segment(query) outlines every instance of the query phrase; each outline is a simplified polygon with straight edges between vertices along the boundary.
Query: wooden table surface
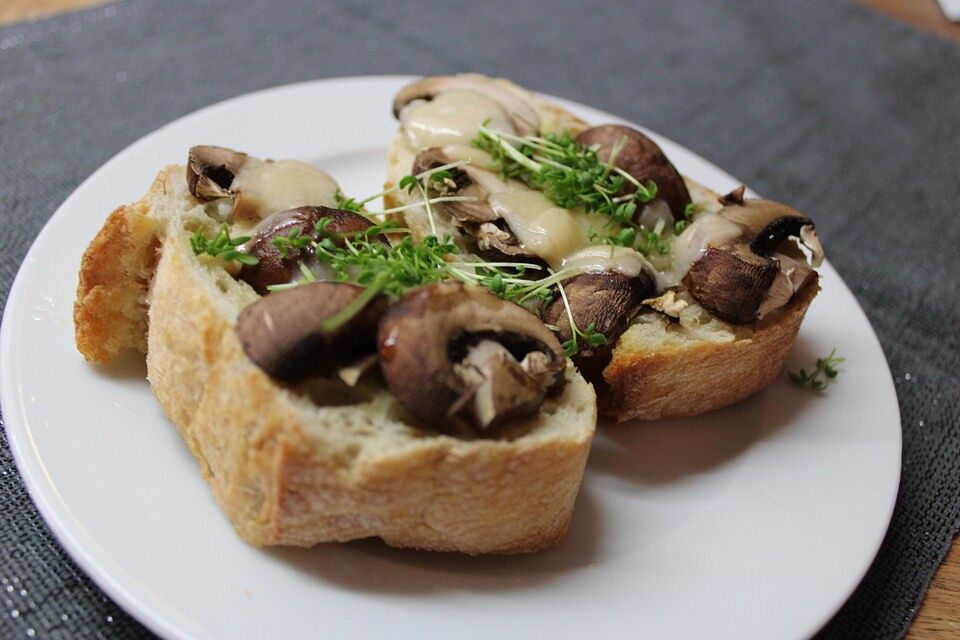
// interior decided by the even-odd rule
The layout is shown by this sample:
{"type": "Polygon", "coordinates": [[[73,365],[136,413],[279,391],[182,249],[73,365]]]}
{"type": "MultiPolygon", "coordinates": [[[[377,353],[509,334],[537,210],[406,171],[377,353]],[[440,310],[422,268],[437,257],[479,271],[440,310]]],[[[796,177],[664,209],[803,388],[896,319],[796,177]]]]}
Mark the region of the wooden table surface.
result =
{"type": "MultiPolygon", "coordinates": [[[[957,640],[960,636],[960,539],[954,541],[949,553],[933,580],[920,609],[906,636],[908,640],[957,640]]],[[[857,0],[863,4],[917,27],[960,42],[960,23],[951,23],[946,20],[935,0],[857,0]]],[[[0,4],[0,24],[32,19],[66,11],[79,9],[105,3],[106,0],[3,0],[0,4]]]]}

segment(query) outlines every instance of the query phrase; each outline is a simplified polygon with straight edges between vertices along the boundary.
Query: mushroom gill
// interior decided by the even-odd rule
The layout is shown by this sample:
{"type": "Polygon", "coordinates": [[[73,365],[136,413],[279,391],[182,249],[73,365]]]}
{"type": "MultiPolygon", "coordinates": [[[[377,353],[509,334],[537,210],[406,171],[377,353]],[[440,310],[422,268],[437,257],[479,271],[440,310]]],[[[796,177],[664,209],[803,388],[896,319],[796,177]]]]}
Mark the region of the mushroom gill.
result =
{"type": "MultiPolygon", "coordinates": [[[[436,211],[443,212],[457,220],[461,228],[474,238],[478,254],[487,259],[497,259],[507,256],[534,259],[500,215],[495,212],[488,199],[490,191],[502,187],[497,176],[488,170],[467,165],[450,169],[451,178],[442,183],[429,182],[431,195],[465,197],[471,200],[439,202],[431,206],[436,211]]],[[[451,160],[440,147],[432,147],[417,153],[410,172],[415,175],[449,164],[451,160]]]]}
{"type": "MultiPolygon", "coordinates": [[[[473,198],[469,200],[444,202],[433,205],[434,210],[442,210],[462,223],[477,224],[496,221],[499,217],[493,210],[487,200],[488,192],[475,180],[480,171],[467,165],[449,169],[451,177],[442,183],[428,181],[431,193],[442,196],[454,195],[458,197],[473,198]]],[[[450,159],[440,147],[432,147],[419,152],[415,157],[411,170],[412,175],[420,175],[428,171],[437,169],[450,163],[450,159]]]]}
{"type": "Polygon", "coordinates": [[[247,154],[222,147],[210,145],[199,145],[189,148],[186,175],[189,190],[198,200],[205,201],[236,195],[231,188],[234,179],[247,158],[247,154]]]}
{"type": "Polygon", "coordinates": [[[457,418],[465,419],[481,433],[488,433],[507,420],[536,413],[549,392],[562,384],[566,359],[554,334],[534,315],[518,305],[502,300],[484,288],[468,287],[456,282],[443,282],[422,287],[411,292],[390,308],[381,321],[378,336],[381,370],[392,393],[410,413],[431,427],[445,429],[457,418]]]}

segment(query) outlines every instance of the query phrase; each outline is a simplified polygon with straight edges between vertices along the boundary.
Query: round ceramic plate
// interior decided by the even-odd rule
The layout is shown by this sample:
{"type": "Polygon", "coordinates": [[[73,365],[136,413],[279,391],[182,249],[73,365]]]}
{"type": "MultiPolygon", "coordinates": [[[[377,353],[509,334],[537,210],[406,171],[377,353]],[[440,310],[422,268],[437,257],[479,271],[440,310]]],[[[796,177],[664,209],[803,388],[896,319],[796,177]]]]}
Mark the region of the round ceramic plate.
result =
{"type": "MultiPolygon", "coordinates": [[[[787,367],[808,366],[835,347],[847,360],[837,381],[822,395],[791,385],[784,373],[771,387],[742,404],[692,419],[600,426],[567,539],[561,546],[532,556],[476,558],[389,549],[375,540],[302,549],[257,549],[242,542],[218,509],[194,459],[162,413],[145,381],[142,360],[133,357],[105,368],[88,365],[75,349],[71,314],[81,253],[113,208],[139,198],[162,166],[183,162],[191,144],[220,144],[261,156],[307,160],[334,175],[349,195],[373,193],[383,181],[386,146],[397,128],[388,105],[406,77],[367,77],[310,82],[262,91],[206,108],[148,135],[107,162],[66,200],[39,236],[25,260],[9,298],[2,329],[2,403],[10,443],[29,491],[60,543],[104,591],[156,633],[166,638],[427,637],[546,637],[797,638],[813,634],[848,597],[873,559],[889,522],[898,487],[901,435],[895,390],[878,341],[854,297],[829,264],[822,269],[822,291],[811,307],[787,367]]],[[[685,148],[656,137],[681,171],[722,193],[738,183],[685,148]]],[[[591,123],[620,119],[589,107],[559,101],[591,123]]]]}

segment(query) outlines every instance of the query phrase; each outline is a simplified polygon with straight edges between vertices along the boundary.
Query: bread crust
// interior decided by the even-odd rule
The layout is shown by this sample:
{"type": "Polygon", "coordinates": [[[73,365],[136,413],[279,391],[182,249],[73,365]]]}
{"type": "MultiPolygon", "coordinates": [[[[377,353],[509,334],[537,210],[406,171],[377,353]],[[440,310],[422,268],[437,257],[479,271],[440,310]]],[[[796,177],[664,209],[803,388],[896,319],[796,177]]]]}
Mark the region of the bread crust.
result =
{"type": "MultiPolygon", "coordinates": [[[[150,281],[158,259],[159,238],[163,223],[150,215],[146,202],[162,196],[165,180],[157,179],[145,198],[136,203],[119,207],[109,215],[103,226],[87,248],[82,258],[74,310],[75,340],[78,348],[87,360],[100,363],[107,362],[126,349],[132,348],[146,353],[147,310],[146,299],[150,281]]],[[[173,170],[168,167],[161,175],[173,170]]]]}
{"type": "Polygon", "coordinates": [[[539,414],[513,426],[509,437],[501,440],[459,439],[417,427],[382,386],[370,385],[354,401],[344,404],[316,404],[305,390],[278,385],[244,355],[233,325],[241,308],[258,297],[246,284],[231,278],[215,259],[197,258],[189,247],[188,215],[171,217],[158,211],[182,199],[181,211],[189,204],[182,168],[163,171],[145,199],[112,216],[85,254],[76,313],[78,345],[91,359],[108,359],[120,349],[146,342],[148,381],[167,415],[199,462],[221,508],[243,538],[256,545],[301,545],[379,536],[389,545],[473,554],[533,552],[560,542],[569,523],[596,423],[595,396],[590,385],[569,366],[566,386],[558,397],[549,399],[539,414]],[[143,243],[110,244],[135,214],[154,218],[161,255],[154,272],[145,275],[149,293],[143,300],[144,287],[131,285],[127,271],[93,287],[83,269],[113,261],[138,263],[127,251],[143,252],[143,243]],[[124,338],[108,335],[111,348],[98,351],[89,347],[98,332],[110,334],[109,310],[90,302],[89,292],[99,285],[103,296],[135,298],[148,315],[121,328],[124,338]],[[146,334],[130,339],[139,326],[146,334]]]}
{"type": "MultiPolygon", "coordinates": [[[[634,419],[647,420],[691,416],[729,405],[744,399],[769,385],[782,369],[806,312],[819,289],[817,282],[812,281],[794,295],[785,307],[749,327],[728,327],[729,340],[683,340],[682,344],[668,343],[653,345],[632,339],[630,329],[616,342],[609,362],[598,375],[589,376],[596,386],[600,414],[616,422],[634,419]]],[[[524,93],[553,131],[567,130],[575,134],[588,125],[562,108],[511,84],[515,91],[524,93]]],[[[390,189],[404,175],[410,172],[414,155],[400,130],[395,136],[388,150],[386,189],[390,189]]],[[[406,211],[404,222],[416,238],[430,233],[425,215],[418,215],[416,209],[406,211]]],[[[404,192],[394,191],[384,196],[385,207],[397,207],[412,202],[404,192]]],[[[715,199],[718,195],[685,176],[689,190],[702,199],[715,199]]],[[[448,232],[448,222],[437,220],[441,233],[448,232]]],[[[456,229],[450,233],[456,240],[461,233],[456,229]]],[[[656,311],[648,310],[645,315],[659,315],[656,311]]]]}
{"type": "Polygon", "coordinates": [[[725,342],[694,341],[681,345],[664,345],[656,349],[634,344],[627,333],[617,343],[610,362],[602,371],[603,384],[597,384],[598,402],[601,414],[617,422],[633,419],[649,420],[691,416],[739,402],[769,385],[780,372],[789,354],[806,311],[819,290],[819,285],[815,280],[795,294],[791,301],[774,316],[757,323],[749,336],[725,342]]]}

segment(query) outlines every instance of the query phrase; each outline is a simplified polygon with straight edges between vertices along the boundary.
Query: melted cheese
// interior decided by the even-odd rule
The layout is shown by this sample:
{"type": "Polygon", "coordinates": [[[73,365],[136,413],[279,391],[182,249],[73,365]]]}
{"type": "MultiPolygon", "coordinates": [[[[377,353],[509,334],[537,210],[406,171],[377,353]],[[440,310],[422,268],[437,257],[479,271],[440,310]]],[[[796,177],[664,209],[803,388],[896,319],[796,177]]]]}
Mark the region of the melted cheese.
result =
{"type": "Polygon", "coordinates": [[[673,242],[671,250],[672,259],[669,271],[657,272],[658,288],[666,288],[678,285],[689,270],[690,266],[703,255],[709,244],[718,245],[732,240],[744,233],[741,227],[716,213],[704,213],[696,218],[673,242]]]}
{"type": "Polygon", "coordinates": [[[466,145],[477,136],[477,127],[487,121],[488,128],[508,133],[516,133],[507,115],[497,102],[483,94],[472,90],[452,90],[439,94],[430,101],[418,100],[412,102],[403,109],[399,117],[410,144],[414,150],[420,150],[453,144],[466,145]]]}
{"type": "Polygon", "coordinates": [[[508,116],[498,102],[480,92],[464,89],[444,91],[429,101],[414,101],[404,108],[400,116],[406,143],[414,153],[433,147],[441,147],[445,156],[452,161],[471,160],[471,178],[487,192],[490,206],[505,222],[530,253],[542,259],[556,271],[570,266],[587,272],[618,271],[629,277],[638,276],[641,270],[655,271],[651,263],[635,250],[590,242],[589,235],[592,226],[599,231],[606,219],[557,206],[540,192],[516,180],[503,181],[499,175],[482,169],[493,164],[490,155],[469,145],[476,136],[478,125],[485,123],[491,129],[511,133],[515,130],[508,116]]]}
{"type": "Polygon", "coordinates": [[[233,185],[240,193],[234,214],[235,220],[256,222],[275,212],[300,206],[334,206],[337,184],[328,174],[306,163],[291,160],[263,161],[249,157],[238,172],[233,185]]]}
{"type": "Polygon", "coordinates": [[[578,268],[585,272],[617,271],[628,277],[638,277],[643,270],[654,274],[654,268],[646,258],[636,251],[628,248],[594,244],[566,256],[563,261],[563,267],[569,267],[578,268]]]}
{"type": "MultiPolygon", "coordinates": [[[[540,192],[516,180],[502,180],[499,175],[486,169],[493,165],[490,155],[471,146],[469,142],[477,136],[477,125],[484,123],[492,129],[512,134],[516,131],[503,107],[489,96],[475,90],[457,89],[441,93],[429,101],[418,100],[411,103],[400,114],[404,135],[402,144],[414,154],[430,147],[440,147],[451,161],[470,160],[471,178],[487,193],[490,206],[506,223],[523,246],[532,254],[542,259],[554,269],[574,268],[586,272],[616,271],[635,278],[643,269],[655,275],[660,290],[678,286],[694,262],[702,256],[710,245],[723,245],[744,234],[745,227],[720,215],[723,206],[711,192],[695,184],[687,184],[699,213],[683,233],[672,239],[670,255],[645,257],[635,250],[590,242],[591,226],[599,231],[605,220],[578,210],[569,210],[556,205],[540,192]]],[[[811,276],[812,270],[796,258],[781,260],[781,270],[761,309],[761,315],[783,305],[811,276]]],[[[649,229],[673,224],[673,217],[664,201],[655,201],[641,212],[640,223],[649,229]]],[[[808,231],[815,265],[822,257],[822,251],[812,232],[808,231]]]]}
{"type": "Polygon", "coordinates": [[[555,269],[561,268],[565,257],[574,252],[591,244],[588,238],[589,224],[586,216],[558,206],[548,199],[540,192],[512,181],[502,184],[501,190],[489,194],[489,203],[496,214],[501,216],[520,241],[530,252],[544,260],[555,269]]]}
{"type": "Polygon", "coordinates": [[[544,260],[555,270],[571,267],[587,272],[617,271],[629,277],[636,277],[643,269],[654,270],[648,261],[635,250],[593,243],[589,238],[591,223],[596,223],[597,219],[582,212],[559,207],[541,193],[513,180],[503,182],[491,174],[497,182],[483,180],[483,186],[488,190],[490,205],[497,214],[502,217],[523,245],[533,254],[544,260]]]}
{"type": "Polygon", "coordinates": [[[465,144],[450,144],[442,146],[442,150],[445,156],[452,162],[460,161],[464,160],[469,161],[472,166],[481,167],[490,167],[493,163],[492,157],[486,152],[475,147],[469,146],[465,144]]]}

